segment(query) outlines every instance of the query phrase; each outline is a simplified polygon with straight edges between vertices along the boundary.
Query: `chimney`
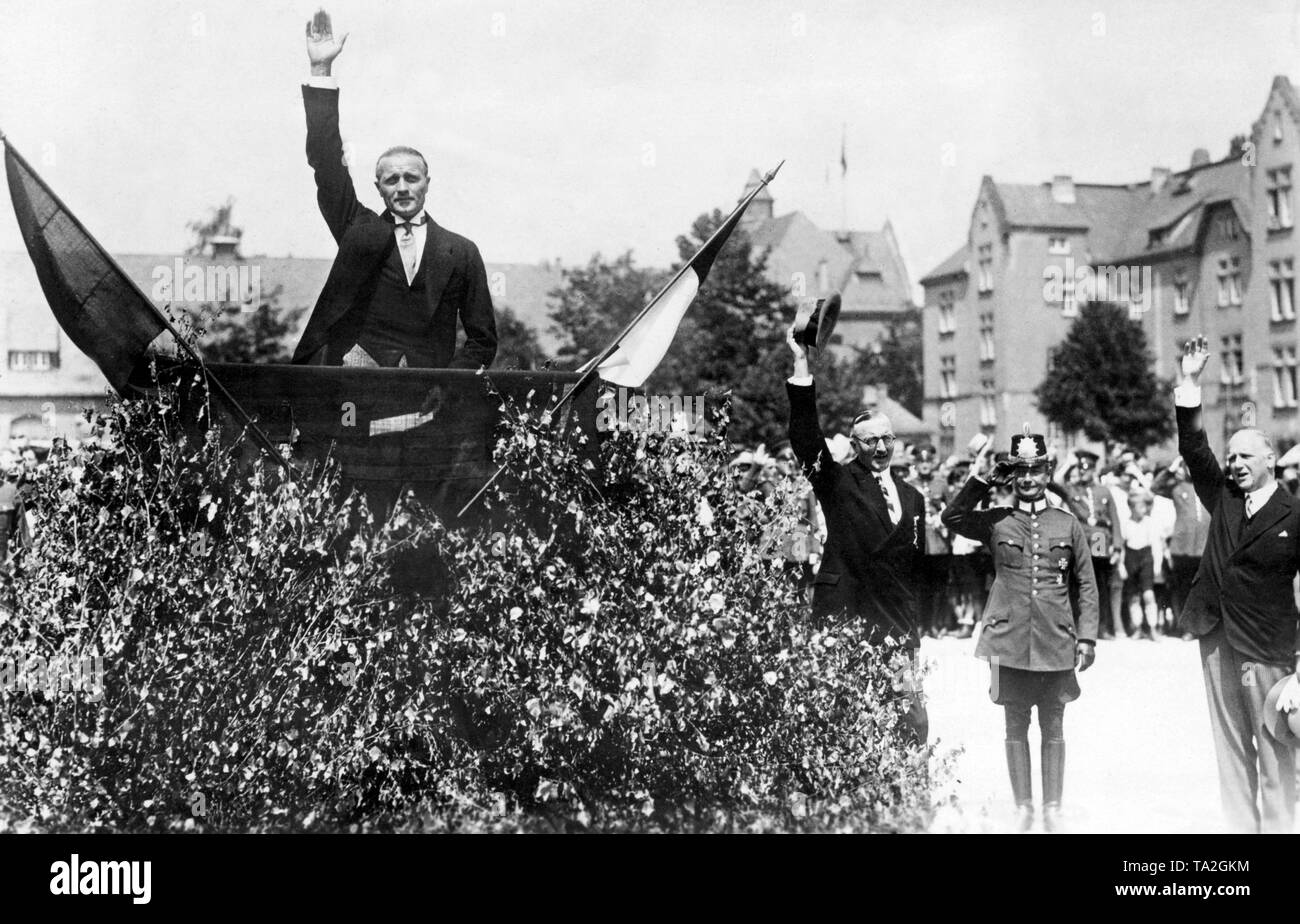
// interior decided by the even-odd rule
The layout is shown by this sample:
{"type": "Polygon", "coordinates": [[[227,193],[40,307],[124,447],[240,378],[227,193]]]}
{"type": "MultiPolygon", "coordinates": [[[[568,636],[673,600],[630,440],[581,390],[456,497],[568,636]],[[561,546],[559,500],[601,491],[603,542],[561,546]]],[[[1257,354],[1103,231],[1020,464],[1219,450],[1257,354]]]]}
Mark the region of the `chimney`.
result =
{"type": "Polygon", "coordinates": [[[1153,193],[1157,193],[1161,192],[1167,183],[1171,175],[1171,170],[1167,167],[1153,167],[1151,173],[1150,185],[1153,193]]]}
{"type": "Polygon", "coordinates": [[[888,398],[888,388],[887,384],[881,383],[873,384],[864,385],[862,391],[862,409],[874,411],[878,409],[881,402],[888,398]]]}
{"type": "Polygon", "coordinates": [[[1191,154],[1190,168],[1194,169],[1209,164],[1211,160],[1208,150],[1204,148],[1196,148],[1191,154]]]}
{"type": "Polygon", "coordinates": [[[213,235],[206,240],[210,251],[209,257],[215,261],[233,261],[242,259],[239,251],[240,235],[213,235]]]}
{"type": "Polygon", "coordinates": [[[1056,202],[1064,204],[1072,204],[1076,202],[1075,191],[1075,186],[1071,176],[1067,175],[1055,175],[1052,180],[1051,189],[1052,197],[1056,202]]]}
{"type": "MultiPolygon", "coordinates": [[[[746,210],[742,220],[742,224],[749,225],[773,219],[774,200],[769,188],[764,187],[752,201],[746,210]]],[[[742,198],[761,185],[762,181],[757,170],[752,170],[743,192],[742,198]]]]}

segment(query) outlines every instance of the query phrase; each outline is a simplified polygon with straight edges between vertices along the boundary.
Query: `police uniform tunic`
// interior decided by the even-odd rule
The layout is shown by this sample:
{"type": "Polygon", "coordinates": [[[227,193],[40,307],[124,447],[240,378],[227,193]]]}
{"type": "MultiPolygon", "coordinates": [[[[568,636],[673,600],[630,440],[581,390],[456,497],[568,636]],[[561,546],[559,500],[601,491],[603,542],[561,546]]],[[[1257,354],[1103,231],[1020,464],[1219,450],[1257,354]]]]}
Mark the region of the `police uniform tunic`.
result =
{"type": "Polygon", "coordinates": [[[986,482],[972,477],[944,512],[943,521],[952,531],[986,544],[992,553],[996,574],[983,617],[976,656],[990,661],[994,679],[992,695],[996,704],[1032,704],[1055,699],[1061,703],[1075,700],[1080,693],[1074,670],[1077,641],[1095,641],[1098,627],[1098,596],[1086,531],[1071,513],[1038,500],[1031,504],[1018,500],[1012,506],[976,511],[975,506],[990,488],[986,482]],[[1071,585],[1077,586],[1079,615],[1076,619],[1071,602],[1071,585]]]}

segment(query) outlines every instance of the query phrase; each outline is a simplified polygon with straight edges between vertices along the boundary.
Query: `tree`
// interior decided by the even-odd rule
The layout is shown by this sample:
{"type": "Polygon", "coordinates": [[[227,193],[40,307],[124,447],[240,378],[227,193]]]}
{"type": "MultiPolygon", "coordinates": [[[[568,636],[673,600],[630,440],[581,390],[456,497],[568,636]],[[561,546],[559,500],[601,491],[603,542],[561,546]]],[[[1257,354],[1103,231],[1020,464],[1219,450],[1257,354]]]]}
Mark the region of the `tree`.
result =
{"type": "Polygon", "coordinates": [[[860,383],[875,383],[887,386],[889,397],[903,405],[906,409],[918,417],[922,416],[923,406],[922,353],[922,333],[919,312],[910,311],[889,322],[885,338],[880,343],[878,349],[858,350],[858,355],[851,365],[853,377],[860,383]]]}
{"type": "Polygon", "coordinates": [[[663,271],[637,267],[630,250],[609,263],[603,261],[599,253],[592,256],[586,267],[563,270],[563,286],[550,293],[556,303],[551,315],[555,331],[562,339],[555,358],[559,364],[572,367],[584,363],[609,344],[664,283],[663,271]]]}
{"type": "MultiPolygon", "coordinates": [[[[788,405],[784,386],[792,363],[784,334],[796,311],[783,288],[768,280],[765,255],[756,251],[742,228],[736,228],[717,256],[706,280],[687,313],[662,363],[644,384],[648,394],[713,397],[730,392],[732,397],[727,434],[733,442],[746,445],[773,444],[787,438],[788,405]]],[[[565,271],[564,286],[552,293],[558,304],[551,316],[566,342],[558,352],[559,362],[576,364],[592,357],[607,345],[669,278],[670,274],[638,268],[629,253],[608,264],[595,254],[585,268],[565,271]]],[[[819,405],[829,433],[843,429],[860,407],[863,379],[851,373],[851,364],[828,355],[816,358],[819,405]]],[[[676,239],[680,260],[673,272],[690,259],[727,217],[719,210],[699,215],[688,234],[676,239]]]]}
{"type": "Polygon", "coordinates": [[[293,349],[288,339],[303,309],[282,309],[275,303],[282,287],[277,286],[268,299],[250,313],[206,304],[199,309],[202,318],[207,318],[205,330],[201,329],[198,347],[205,361],[223,363],[285,364],[291,361],[293,349]]]}
{"type": "Polygon", "coordinates": [[[551,361],[539,344],[537,333],[532,327],[521,319],[507,305],[496,309],[496,325],[498,341],[496,358],[493,363],[493,368],[526,370],[537,369],[551,361]]]}
{"type": "Polygon", "coordinates": [[[1091,440],[1125,444],[1140,450],[1164,441],[1174,434],[1168,398],[1170,383],[1156,378],[1142,325],[1130,318],[1126,308],[1111,303],[1093,302],[1084,306],[1055,354],[1050,371],[1035,391],[1039,409],[1051,422],[1070,432],[1081,431],[1091,440]]]}

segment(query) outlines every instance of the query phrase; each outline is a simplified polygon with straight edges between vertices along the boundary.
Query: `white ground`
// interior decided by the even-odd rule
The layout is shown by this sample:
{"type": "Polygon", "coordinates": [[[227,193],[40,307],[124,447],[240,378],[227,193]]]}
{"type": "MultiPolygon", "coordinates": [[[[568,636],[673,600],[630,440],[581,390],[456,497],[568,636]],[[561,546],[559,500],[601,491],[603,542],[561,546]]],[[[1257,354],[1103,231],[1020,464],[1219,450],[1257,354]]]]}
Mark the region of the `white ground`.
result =
{"type": "MultiPolygon", "coordinates": [[[[1222,831],[1216,768],[1197,646],[1194,641],[1117,639],[1098,643],[1096,664],[1079,676],[1083,695],[1065,710],[1066,761],[1063,812],[1067,830],[1074,833],[1193,833],[1222,831]]],[[[1005,763],[1003,710],[988,699],[988,665],[973,657],[975,640],[925,639],[921,655],[932,668],[925,681],[931,736],[941,755],[958,749],[954,778],[944,795],[952,801],[938,812],[933,828],[937,832],[1007,832],[1013,809],[1005,763]]],[[[1041,782],[1036,714],[1030,732],[1035,804],[1041,804],[1041,782]]]]}

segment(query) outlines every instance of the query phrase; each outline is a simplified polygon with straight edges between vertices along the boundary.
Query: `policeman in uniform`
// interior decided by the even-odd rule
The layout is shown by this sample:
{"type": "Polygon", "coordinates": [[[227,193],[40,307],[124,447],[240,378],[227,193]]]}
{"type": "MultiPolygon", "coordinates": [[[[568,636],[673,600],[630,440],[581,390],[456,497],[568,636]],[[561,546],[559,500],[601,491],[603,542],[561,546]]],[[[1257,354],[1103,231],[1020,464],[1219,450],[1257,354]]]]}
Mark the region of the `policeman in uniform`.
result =
{"type": "Polygon", "coordinates": [[[1096,582],[1099,590],[1099,611],[1102,638],[1112,638],[1121,630],[1124,614],[1116,614],[1112,605],[1112,588],[1114,569],[1123,553],[1122,522],[1112,494],[1107,488],[1096,481],[1097,454],[1086,450],[1076,450],[1075,455],[1077,462],[1074,479],[1065,488],[1073,512],[1077,518],[1085,524],[1096,582]]]}
{"type": "Polygon", "coordinates": [[[1059,810],[1063,786],[1064,757],[1063,718],[1065,705],[1081,694],[1074,669],[1085,670],[1093,663],[1098,620],[1098,593],[1085,529],[1069,511],[1048,505],[1046,491],[1054,466],[1042,435],[1027,433],[1013,439],[1011,458],[996,465],[989,482],[972,475],[941,517],[951,531],[986,544],[994,555],[995,577],[983,618],[976,656],[991,662],[991,699],[1005,709],[1007,765],[1017,809],[1016,828],[1026,832],[1033,824],[1032,771],[1027,733],[1033,706],[1037,707],[1041,744],[1044,830],[1061,831],[1059,810]],[[1014,492],[1013,506],[976,510],[978,504],[996,484],[1009,484],[1014,492]],[[1076,621],[1071,602],[1071,587],[1076,590],[1079,614],[1076,621]]]}

